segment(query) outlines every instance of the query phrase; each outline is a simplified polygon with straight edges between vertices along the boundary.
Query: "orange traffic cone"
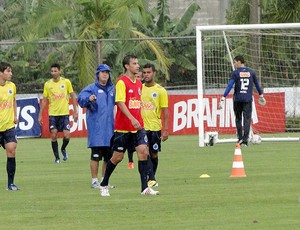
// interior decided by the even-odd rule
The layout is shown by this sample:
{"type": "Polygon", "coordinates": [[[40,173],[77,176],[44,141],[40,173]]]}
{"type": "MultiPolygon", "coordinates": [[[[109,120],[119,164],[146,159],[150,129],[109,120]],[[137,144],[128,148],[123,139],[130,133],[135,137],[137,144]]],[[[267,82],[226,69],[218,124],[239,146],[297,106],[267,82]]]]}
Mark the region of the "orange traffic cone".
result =
{"type": "Polygon", "coordinates": [[[242,156],[241,148],[239,143],[237,143],[236,146],[234,154],[234,160],[233,160],[231,176],[229,177],[246,177],[242,156]]]}

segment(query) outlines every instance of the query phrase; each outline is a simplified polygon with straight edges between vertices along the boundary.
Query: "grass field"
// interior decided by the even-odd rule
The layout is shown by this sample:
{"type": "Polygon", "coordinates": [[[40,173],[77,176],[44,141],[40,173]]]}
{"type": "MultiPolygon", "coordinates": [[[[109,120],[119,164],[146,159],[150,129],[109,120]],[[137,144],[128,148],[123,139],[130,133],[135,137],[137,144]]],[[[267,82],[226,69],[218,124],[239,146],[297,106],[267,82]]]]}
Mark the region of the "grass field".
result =
{"type": "Polygon", "coordinates": [[[6,191],[7,178],[6,173],[6,158],[3,149],[0,164],[0,229],[116,229],[273,229],[300,229],[300,142],[280,143],[263,143],[259,145],[251,145],[247,148],[242,148],[243,160],[247,177],[243,178],[229,178],[235,149],[235,144],[219,144],[212,147],[198,148],[197,136],[171,136],[167,142],[163,143],[163,151],[160,156],[157,178],[160,192],[160,196],[141,196],[139,176],[136,161],[135,168],[131,170],[127,169],[127,155],[118,166],[112,176],[110,182],[117,188],[110,190],[111,197],[101,197],[98,190],[90,189],[89,151],[86,147],[86,138],[73,138],[68,146],[69,160],[55,165],[49,139],[20,139],[17,150],[17,173],[14,182],[23,189],[19,191],[6,191]],[[210,178],[204,179],[198,178],[202,174],[209,174],[210,178]]]}

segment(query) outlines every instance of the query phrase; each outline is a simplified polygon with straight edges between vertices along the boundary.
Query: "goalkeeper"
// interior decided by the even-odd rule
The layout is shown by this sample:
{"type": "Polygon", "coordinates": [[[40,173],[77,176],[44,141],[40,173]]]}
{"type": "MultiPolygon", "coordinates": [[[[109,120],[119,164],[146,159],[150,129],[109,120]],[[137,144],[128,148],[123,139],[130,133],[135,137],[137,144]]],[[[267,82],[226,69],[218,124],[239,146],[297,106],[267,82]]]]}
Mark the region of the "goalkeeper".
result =
{"type": "Polygon", "coordinates": [[[252,111],[252,104],[253,84],[254,84],[259,94],[259,104],[264,105],[266,104],[266,100],[263,96],[263,91],[262,91],[258,81],[254,70],[250,68],[245,66],[244,57],[242,56],[236,56],[234,59],[234,64],[235,70],[231,73],[231,77],[229,81],[228,85],[219,104],[219,109],[222,109],[224,106],[225,99],[234,85],[234,94],[233,96],[235,117],[238,141],[237,142],[244,146],[248,146],[248,140],[250,131],[250,127],[252,111]],[[242,125],[242,119],[243,120],[243,127],[242,125]],[[244,131],[243,129],[244,125],[244,131]]]}

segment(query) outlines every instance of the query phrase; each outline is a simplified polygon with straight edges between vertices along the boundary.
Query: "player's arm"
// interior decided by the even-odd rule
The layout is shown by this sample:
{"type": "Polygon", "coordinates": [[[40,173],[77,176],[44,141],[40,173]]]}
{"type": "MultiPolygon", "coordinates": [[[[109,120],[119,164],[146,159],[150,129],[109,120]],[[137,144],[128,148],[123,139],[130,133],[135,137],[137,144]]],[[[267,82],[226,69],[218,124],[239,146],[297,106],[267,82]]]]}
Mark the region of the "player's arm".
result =
{"type": "Polygon", "coordinates": [[[164,107],[166,108],[162,108],[163,118],[164,119],[163,122],[163,128],[162,137],[162,141],[166,141],[168,138],[168,124],[169,116],[168,107],[164,107]]]}
{"type": "Polygon", "coordinates": [[[44,96],[42,102],[40,106],[40,109],[38,119],[39,124],[42,125],[42,115],[43,111],[47,104],[48,100],[48,98],[44,96]]]}
{"type": "Polygon", "coordinates": [[[70,92],[70,95],[73,107],[73,117],[75,122],[77,122],[78,118],[78,111],[77,106],[76,95],[73,91],[71,94],[70,92]]]}
{"type": "Polygon", "coordinates": [[[159,107],[160,105],[161,111],[161,112],[163,120],[162,135],[161,137],[162,141],[166,141],[168,138],[168,122],[169,118],[168,103],[168,96],[167,92],[163,87],[163,91],[162,89],[159,99],[160,97],[159,107]]]}
{"type": "Polygon", "coordinates": [[[222,109],[224,106],[226,96],[228,95],[233,86],[235,81],[233,80],[235,79],[231,78],[227,86],[223,95],[219,104],[219,109],[222,109]]]}
{"type": "Polygon", "coordinates": [[[16,97],[14,97],[14,106],[13,104],[14,112],[14,123],[17,124],[18,122],[17,110],[17,106],[16,97]]]}
{"type": "Polygon", "coordinates": [[[253,81],[257,90],[259,94],[258,104],[259,103],[261,105],[266,105],[266,101],[263,95],[263,91],[262,90],[255,74],[253,76],[253,81]]]}

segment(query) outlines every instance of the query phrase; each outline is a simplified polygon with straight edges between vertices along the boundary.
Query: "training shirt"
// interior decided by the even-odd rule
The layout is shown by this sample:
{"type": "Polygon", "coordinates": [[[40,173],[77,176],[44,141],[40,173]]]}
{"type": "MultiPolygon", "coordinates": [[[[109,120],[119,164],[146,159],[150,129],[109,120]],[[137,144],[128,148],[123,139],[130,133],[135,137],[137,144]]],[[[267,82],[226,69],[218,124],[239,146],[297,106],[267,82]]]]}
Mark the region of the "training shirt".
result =
{"type": "Polygon", "coordinates": [[[168,106],[168,97],[167,92],[163,87],[158,84],[156,84],[152,87],[148,87],[143,84],[142,91],[141,102],[142,100],[142,116],[144,123],[145,130],[158,131],[162,130],[161,113],[161,109],[163,108],[167,108],[168,106]]]}
{"type": "MultiPolygon", "coordinates": [[[[142,120],[141,111],[141,95],[142,85],[141,81],[135,80],[135,82],[132,82],[129,78],[124,75],[118,79],[116,86],[116,102],[124,102],[130,112],[134,118],[138,120],[142,128],[144,127],[143,118],[142,120]]],[[[114,129],[115,131],[124,132],[137,132],[137,131],[133,126],[130,121],[118,107],[115,119],[114,129]]]]}
{"type": "Polygon", "coordinates": [[[73,92],[72,84],[71,84],[70,80],[63,77],[60,77],[59,81],[54,83],[53,79],[48,80],[44,85],[44,89],[43,96],[49,99],[49,115],[52,116],[60,116],[69,115],[69,94],[73,92]]]}
{"type": "Polygon", "coordinates": [[[231,78],[223,96],[226,97],[229,93],[234,83],[234,93],[233,97],[234,101],[239,102],[252,102],[253,84],[255,84],[257,90],[259,94],[259,95],[263,94],[259,84],[254,70],[245,66],[241,67],[240,67],[232,72],[231,77],[231,78]]]}
{"type": "Polygon", "coordinates": [[[7,80],[4,86],[0,86],[0,132],[2,132],[10,129],[15,127],[14,118],[15,114],[14,113],[14,104],[16,93],[16,87],[14,83],[7,80]]]}

